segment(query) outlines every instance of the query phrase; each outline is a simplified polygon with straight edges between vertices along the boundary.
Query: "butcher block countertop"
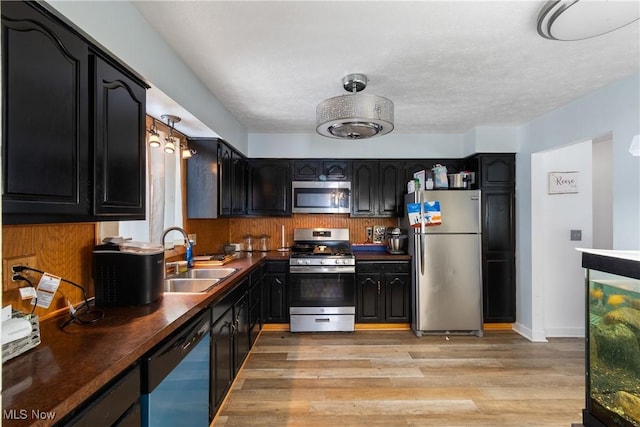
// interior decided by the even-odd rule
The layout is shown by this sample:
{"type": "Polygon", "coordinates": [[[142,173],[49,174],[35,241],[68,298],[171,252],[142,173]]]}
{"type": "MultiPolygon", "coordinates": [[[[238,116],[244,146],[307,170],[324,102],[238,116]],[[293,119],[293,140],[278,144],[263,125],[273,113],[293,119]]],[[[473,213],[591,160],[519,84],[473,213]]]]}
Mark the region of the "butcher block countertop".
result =
{"type": "Polygon", "coordinates": [[[239,269],[211,292],[200,294],[178,294],[166,293],[160,301],[148,305],[135,307],[102,308],[105,314],[104,319],[92,325],[69,324],[62,332],[58,325],[69,317],[49,319],[40,323],[41,345],[3,364],[2,379],[2,399],[3,413],[12,410],[17,414],[27,414],[26,419],[8,419],[3,417],[2,426],[43,426],[55,424],[134,363],[155,346],[235,286],[245,275],[258,266],[263,259],[275,259],[288,258],[288,254],[272,253],[259,253],[230,262],[225,266],[239,269]],[[54,420],[38,420],[31,417],[32,412],[55,414],[54,420]]]}
{"type": "MultiPolygon", "coordinates": [[[[58,325],[67,319],[68,315],[45,320],[40,325],[41,345],[3,364],[2,377],[2,399],[3,413],[41,413],[54,414],[53,419],[42,419],[11,417],[2,419],[2,426],[48,426],[58,422],[116,377],[127,369],[155,346],[229,291],[264,260],[288,259],[289,253],[255,253],[230,262],[224,266],[239,269],[211,292],[200,294],[166,293],[161,300],[145,306],[101,308],[105,313],[104,319],[92,325],[71,324],[61,331],[58,325]]],[[[364,261],[373,260],[411,260],[410,255],[391,255],[386,253],[356,252],[356,259],[364,261]]]]}

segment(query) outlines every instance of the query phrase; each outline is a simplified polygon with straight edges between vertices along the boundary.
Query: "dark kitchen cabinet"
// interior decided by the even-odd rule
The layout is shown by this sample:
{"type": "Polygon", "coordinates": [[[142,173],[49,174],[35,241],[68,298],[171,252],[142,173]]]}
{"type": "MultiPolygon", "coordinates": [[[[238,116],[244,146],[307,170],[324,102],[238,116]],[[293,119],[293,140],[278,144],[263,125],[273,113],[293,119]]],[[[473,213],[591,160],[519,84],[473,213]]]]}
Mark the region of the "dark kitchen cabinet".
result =
{"type": "Polygon", "coordinates": [[[139,401],[141,386],[141,377],[140,366],[136,364],[113,380],[101,390],[87,400],[87,403],[74,410],[56,425],[68,427],[119,426],[141,426],[141,413],[139,401]]]}
{"type": "Polygon", "coordinates": [[[246,213],[246,179],[247,161],[245,157],[222,140],[219,145],[218,160],[218,170],[220,183],[219,188],[219,215],[224,217],[237,216],[244,216],[246,213]]]}
{"type": "Polygon", "coordinates": [[[3,224],[144,219],[144,168],[144,123],[146,96],[144,82],[85,39],[76,31],[34,2],[2,2],[2,22],[3,134],[3,224]]]}
{"type": "Polygon", "coordinates": [[[281,261],[267,261],[265,265],[265,273],[262,285],[263,295],[262,293],[263,307],[264,323],[288,323],[287,290],[287,283],[288,261],[285,260],[281,261]]]}
{"type": "Polygon", "coordinates": [[[494,154],[490,155],[479,155],[480,179],[481,188],[485,189],[493,186],[504,187],[510,187],[514,186],[515,178],[515,158],[513,154],[494,154]]]}
{"type": "Polygon", "coordinates": [[[86,215],[89,209],[88,179],[89,175],[89,57],[88,46],[66,27],[44,16],[37,10],[21,2],[2,2],[2,30],[3,142],[3,215],[21,214],[86,215]]]}
{"type": "Polygon", "coordinates": [[[235,327],[234,332],[234,375],[237,375],[245,359],[249,352],[251,346],[249,324],[249,299],[248,292],[249,278],[247,277],[237,287],[241,290],[237,296],[237,300],[234,305],[234,323],[235,327]]]}
{"type": "Polygon", "coordinates": [[[263,324],[262,305],[262,283],[264,275],[264,267],[262,265],[250,273],[250,281],[248,299],[249,297],[249,338],[251,347],[256,341],[263,324]]]}
{"type": "Polygon", "coordinates": [[[294,181],[315,181],[323,179],[329,181],[348,181],[351,177],[351,161],[347,160],[313,159],[308,160],[293,160],[292,164],[293,171],[292,175],[294,181]]]}
{"type": "Polygon", "coordinates": [[[146,155],[145,134],[146,90],[107,61],[95,55],[93,64],[95,72],[94,171],[94,204],[93,213],[97,216],[107,216],[122,219],[144,219],[145,215],[146,155]]]}
{"type": "Polygon", "coordinates": [[[218,217],[218,180],[219,176],[218,169],[218,149],[219,139],[215,138],[189,138],[188,143],[190,148],[196,150],[197,154],[187,160],[187,217],[191,219],[213,219],[218,217]]]}
{"type": "Polygon", "coordinates": [[[353,164],[352,193],[352,202],[351,217],[397,217],[400,212],[404,171],[402,161],[373,161],[355,160],[353,164]]]}
{"type": "Polygon", "coordinates": [[[291,162],[287,160],[267,159],[253,159],[248,162],[248,197],[247,214],[252,215],[286,216],[291,215],[291,162]]]}
{"type": "Polygon", "coordinates": [[[250,277],[247,276],[229,292],[211,306],[212,318],[211,337],[210,396],[211,400],[210,409],[210,420],[212,420],[222,403],[233,381],[250,350],[252,343],[250,339],[250,299],[249,295],[250,289],[250,277]]]}
{"type": "Polygon", "coordinates": [[[515,154],[482,154],[475,157],[479,163],[482,207],[482,261],[483,283],[483,315],[485,323],[512,323],[516,321],[515,268],[515,154]]]}
{"type": "Polygon", "coordinates": [[[211,400],[210,409],[210,418],[211,420],[220,407],[234,379],[234,345],[233,341],[234,321],[233,306],[227,301],[222,301],[213,307],[213,314],[211,332],[211,361],[210,370],[211,374],[210,387],[210,396],[211,400]]]}
{"type": "Polygon", "coordinates": [[[400,322],[405,323],[410,321],[410,263],[406,261],[357,261],[356,266],[356,323],[367,323],[400,322]]]}

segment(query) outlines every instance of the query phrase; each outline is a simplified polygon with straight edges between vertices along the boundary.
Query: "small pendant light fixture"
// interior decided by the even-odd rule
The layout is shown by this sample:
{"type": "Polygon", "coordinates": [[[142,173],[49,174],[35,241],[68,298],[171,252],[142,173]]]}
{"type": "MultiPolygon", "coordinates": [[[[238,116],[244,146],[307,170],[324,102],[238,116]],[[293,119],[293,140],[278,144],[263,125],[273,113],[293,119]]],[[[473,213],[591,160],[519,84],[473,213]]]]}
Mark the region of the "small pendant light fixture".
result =
{"type": "Polygon", "coordinates": [[[160,138],[159,137],[159,133],[156,126],[156,120],[154,117],[151,128],[148,131],[150,135],[148,139],[148,140],[150,147],[157,148],[161,146],[160,138]]]}
{"type": "Polygon", "coordinates": [[[351,74],[344,77],[342,81],[344,89],[351,93],[347,95],[338,96],[324,100],[316,107],[316,131],[321,135],[333,138],[348,139],[363,139],[386,134],[394,130],[394,107],[393,102],[382,96],[358,93],[366,88],[368,80],[364,74],[351,74]]]}
{"type": "Polygon", "coordinates": [[[167,120],[168,125],[170,128],[169,137],[165,138],[166,142],[164,147],[164,151],[169,154],[173,154],[175,151],[175,142],[177,138],[173,137],[174,124],[182,121],[180,117],[174,115],[170,115],[166,114],[161,116],[162,119],[167,120]]]}
{"type": "Polygon", "coordinates": [[[187,145],[189,144],[185,141],[180,143],[181,155],[182,159],[188,159],[190,158],[198,152],[194,149],[192,149],[187,145]]]}

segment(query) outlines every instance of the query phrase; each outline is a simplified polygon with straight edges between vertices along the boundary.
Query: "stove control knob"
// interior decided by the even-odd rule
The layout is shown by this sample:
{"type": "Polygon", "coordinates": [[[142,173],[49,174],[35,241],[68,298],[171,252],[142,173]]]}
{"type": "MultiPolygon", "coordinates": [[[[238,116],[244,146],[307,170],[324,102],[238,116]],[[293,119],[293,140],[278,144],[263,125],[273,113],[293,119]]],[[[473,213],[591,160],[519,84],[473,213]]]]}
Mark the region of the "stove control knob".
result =
{"type": "Polygon", "coordinates": [[[307,259],[306,261],[305,259],[305,264],[310,265],[311,264],[311,260],[307,259]]]}

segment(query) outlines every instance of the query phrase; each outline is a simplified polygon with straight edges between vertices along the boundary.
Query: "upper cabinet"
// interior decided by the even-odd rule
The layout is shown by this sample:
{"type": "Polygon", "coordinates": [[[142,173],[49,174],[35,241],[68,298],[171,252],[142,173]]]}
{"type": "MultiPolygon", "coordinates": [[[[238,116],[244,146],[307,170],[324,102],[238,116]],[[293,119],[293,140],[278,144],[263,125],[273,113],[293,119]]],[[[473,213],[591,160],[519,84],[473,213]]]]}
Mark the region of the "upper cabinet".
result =
{"type": "Polygon", "coordinates": [[[144,82],[103,54],[73,30],[34,3],[2,2],[2,97],[3,197],[3,224],[143,219],[145,214],[144,125],[146,95],[144,82]]]}
{"type": "Polygon", "coordinates": [[[249,161],[248,186],[248,201],[247,212],[251,215],[258,215],[285,216],[291,214],[291,191],[290,162],[287,160],[269,159],[253,159],[249,161]]]}
{"type": "Polygon", "coordinates": [[[94,100],[94,180],[94,215],[103,216],[107,215],[119,218],[145,218],[145,163],[146,159],[145,130],[146,90],[107,61],[96,55],[93,59],[95,77],[94,100]]]}
{"type": "Polygon", "coordinates": [[[197,154],[187,160],[187,217],[191,219],[212,219],[218,217],[218,163],[219,141],[217,138],[189,138],[188,143],[190,148],[196,150],[197,154]]]}
{"type": "Polygon", "coordinates": [[[351,161],[347,160],[308,159],[310,160],[297,159],[293,161],[293,181],[316,181],[320,180],[333,181],[347,181],[351,179],[351,161]]]}
{"type": "Polygon", "coordinates": [[[401,204],[402,190],[404,182],[404,161],[395,161],[353,160],[352,201],[351,216],[370,217],[393,217],[398,216],[401,204]]]}
{"type": "Polygon", "coordinates": [[[220,140],[218,151],[219,194],[219,215],[223,217],[241,216],[246,214],[246,179],[247,161],[244,156],[222,140],[220,140]]]}

